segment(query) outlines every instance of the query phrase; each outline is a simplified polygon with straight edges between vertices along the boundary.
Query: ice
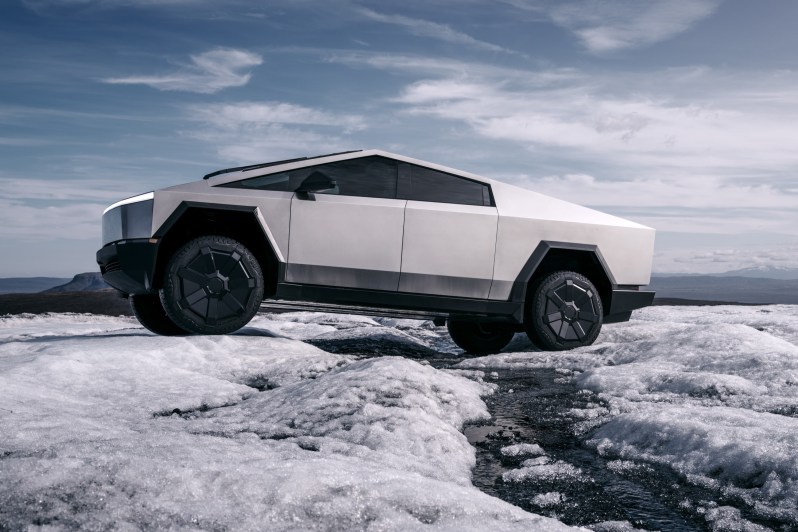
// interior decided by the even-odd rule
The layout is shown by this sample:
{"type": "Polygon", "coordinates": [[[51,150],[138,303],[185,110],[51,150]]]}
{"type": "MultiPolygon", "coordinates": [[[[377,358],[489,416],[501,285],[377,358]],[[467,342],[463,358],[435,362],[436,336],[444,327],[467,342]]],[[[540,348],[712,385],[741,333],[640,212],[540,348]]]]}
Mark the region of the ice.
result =
{"type": "Polygon", "coordinates": [[[480,492],[470,482],[475,453],[460,430],[465,422],[486,418],[488,412],[480,396],[491,388],[473,379],[398,357],[362,359],[328,353],[290,337],[314,337],[372,328],[377,335],[386,327],[373,320],[296,314],[283,321],[277,316],[260,316],[240,334],[218,337],[157,337],[134,325],[131,319],[75,315],[25,316],[0,320],[0,528],[22,529],[36,525],[76,529],[147,529],[158,528],[258,530],[403,530],[425,528],[444,530],[567,530],[559,521],[532,514],[480,492]]]}
{"type": "Polygon", "coordinates": [[[771,529],[753,523],[743,518],[740,511],[736,508],[725,506],[703,509],[703,513],[713,532],[769,532],[771,529]]]}
{"type": "Polygon", "coordinates": [[[580,481],[588,479],[580,469],[566,462],[558,460],[553,461],[545,456],[525,461],[520,468],[511,470],[503,473],[502,478],[505,482],[522,482],[528,480],[562,480],[566,479],[574,481],[580,481]]]}
{"type": "Polygon", "coordinates": [[[724,407],[676,406],[650,405],[633,413],[626,413],[613,418],[597,430],[590,441],[603,454],[617,455],[624,458],[666,464],[695,482],[706,486],[722,488],[725,493],[737,496],[752,504],[756,504],[760,513],[776,516],[796,515],[796,494],[798,490],[798,456],[794,453],[798,445],[798,419],[766,413],[756,413],[749,410],[724,407]]]}
{"type": "Polygon", "coordinates": [[[536,506],[543,508],[547,508],[560,505],[567,500],[565,496],[558,492],[547,492],[536,495],[531,499],[531,503],[536,506]]]}
{"type": "Polygon", "coordinates": [[[534,456],[539,455],[544,455],[545,451],[537,444],[524,443],[516,444],[503,447],[500,451],[503,456],[517,456],[530,455],[534,456]]]}
{"type": "Polygon", "coordinates": [[[604,521],[604,522],[593,524],[588,527],[595,532],[647,532],[643,529],[637,528],[627,521],[604,521]]]}
{"type": "MultiPolygon", "coordinates": [[[[798,523],[798,417],[798,306],[777,305],[769,306],[653,307],[635,312],[630,322],[605,326],[595,345],[563,353],[531,351],[508,352],[462,361],[457,367],[483,370],[529,368],[554,368],[580,390],[592,392],[594,399],[584,408],[574,409],[566,413],[587,443],[609,458],[608,468],[619,473],[634,471],[645,472],[648,464],[669,467],[685,480],[723,495],[760,517],[798,523]]],[[[756,525],[736,518],[732,508],[705,513],[709,524],[718,529],[756,529],[756,525]]],[[[522,468],[507,473],[512,479],[522,479],[535,474],[522,468]]]]}

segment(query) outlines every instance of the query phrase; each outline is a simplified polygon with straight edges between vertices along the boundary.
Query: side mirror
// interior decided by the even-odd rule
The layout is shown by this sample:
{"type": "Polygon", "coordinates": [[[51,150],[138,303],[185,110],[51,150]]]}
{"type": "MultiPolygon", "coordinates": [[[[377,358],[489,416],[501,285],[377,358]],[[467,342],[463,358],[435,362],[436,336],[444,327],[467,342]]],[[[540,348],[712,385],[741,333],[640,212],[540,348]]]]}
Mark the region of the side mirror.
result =
{"type": "Polygon", "coordinates": [[[299,199],[316,199],[311,195],[314,193],[328,193],[337,194],[339,190],[336,182],[323,173],[316,171],[306,178],[295,191],[299,199]]]}

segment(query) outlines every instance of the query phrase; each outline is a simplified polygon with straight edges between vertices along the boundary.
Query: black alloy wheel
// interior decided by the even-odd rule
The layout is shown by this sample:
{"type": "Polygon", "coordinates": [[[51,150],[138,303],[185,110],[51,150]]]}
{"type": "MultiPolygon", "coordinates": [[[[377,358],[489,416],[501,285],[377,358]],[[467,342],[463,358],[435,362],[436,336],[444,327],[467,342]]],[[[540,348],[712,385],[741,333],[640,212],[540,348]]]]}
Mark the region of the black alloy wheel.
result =
{"type": "Polygon", "coordinates": [[[578,273],[566,271],[560,271],[551,274],[540,281],[532,291],[532,297],[527,303],[527,309],[524,324],[526,332],[533,343],[544,350],[565,350],[590,345],[596,340],[601,329],[603,318],[603,306],[597,290],[590,280],[578,273]]]}
{"type": "Polygon", "coordinates": [[[141,324],[150,331],[156,334],[164,336],[181,336],[189,334],[187,331],[179,327],[166,313],[162,305],[159,294],[153,294],[131,295],[129,299],[131,308],[134,315],[141,324]]]}
{"type": "Polygon", "coordinates": [[[230,238],[216,235],[200,237],[190,241],[177,250],[167,265],[163,287],[160,292],[161,301],[167,314],[178,326],[192,333],[205,334],[226,334],[239,329],[248,323],[257,312],[263,297],[264,284],[262,271],[256,258],[242,243],[230,238]]]}
{"type": "Polygon", "coordinates": [[[447,329],[454,343],[469,353],[480,354],[496,353],[505,347],[514,336],[514,331],[507,324],[486,322],[451,320],[447,321],[447,329]]]}

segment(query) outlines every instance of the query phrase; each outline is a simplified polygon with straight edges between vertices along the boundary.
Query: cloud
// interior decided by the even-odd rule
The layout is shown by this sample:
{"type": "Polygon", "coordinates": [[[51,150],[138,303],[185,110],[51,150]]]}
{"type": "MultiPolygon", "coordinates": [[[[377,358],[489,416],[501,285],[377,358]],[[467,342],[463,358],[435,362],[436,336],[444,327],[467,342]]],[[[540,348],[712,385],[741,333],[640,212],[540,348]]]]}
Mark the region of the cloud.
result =
{"type": "Polygon", "coordinates": [[[404,86],[393,100],[407,113],[466,124],[475,134],[487,138],[518,143],[550,159],[556,156],[584,163],[595,163],[623,174],[643,170],[648,178],[679,174],[680,179],[713,175],[742,179],[754,178],[798,167],[798,152],[794,148],[794,124],[798,118],[798,96],[783,91],[798,81],[798,74],[770,75],[766,73],[750,73],[743,78],[706,69],[654,71],[637,74],[614,73],[602,74],[543,72],[494,73],[476,66],[472,72],[466,71],[453,75],[448,72],[404,86]]]}
{"type": "Polygon", "coordinates": [[[125,194],[131,195],[135,193],[124,189],[119,180],[85,179],[48,179],[0,177],[0,200],[5,200],[10,202],[47,200],[48,201],[98,201],[111,203],[125,197],[125,194]]]}
{"type": "Polygon", "coordinates": [[[284,102],[239,102],[221,104],[193,105],[186,108],[189,119],[200,123],[200,127],[187,131],[186,135],[212,145],[220,156],[226,160],[241,162],[261,162],[286,156],[316,154],[326,151],[338,151],[352,148],[346,138],[351,133],[365,128],[365,119],[358,115],[334,113],[284,102]]]}
{"type": "Polygon", "coordinates": [[[246,69],[262,64],[262,56],[245,50],[219,48],[196,55],[191,56],[191,63],[170,74],[149,76],[136,76],[105,78],[102,82],[112,84],[125,84],[129,85],[138,84],[146,85],[159,90],[174,91],[183,91],[207,94],[215,93],[227,88],[243,86],[249,82],[251,75],[246,69]]]}
{"type": "Polygon", "coordinates": [[[99,244],[101,231],[101,216],[106,204],[80,202],[51,205],[39,205],[16,201],[10,201],[0,197],[0,237],[4,238],[21,240],[36,239],[43,239],[96,240],[99,244]]]}
{"type": "Polygon", "coordinates": [[[689,29],[715,12],[722,0],[583,0],[556,2],[533,0],[508,0],[512,4],[519,8],[546,13],[554,23],[572,32],[591,54],[600,54],[649,45],[666,40],[689,29]]]}
{"type": "Polygon", "coordinates": [[[391,101],[409,119],[426,121],[429,129],[446,127],[465,154],[450,156],[453,162],[468,160],[486,169],[481,173],[561,198],[605,210],[669,232],[718,235],[793,234],[798,222],[798,194],[794,183],[798,165],[794,124],[798,122],[798,73],[766,71],[739,73],[702,67],[674,68],[631,73],[555,69],[517,70],[490,65],[385,54],[340,54],[330,59],[357,67],[372,67],[416,76],[416,81],[400,86],[391,101]],[[483,154],[481,160],[468,158],[475,150],[483,154]]]}
{"type": "Polygon", "coordinates": [[[366,125],[363,117],[355,115],[338,114],[284,102],[239,102],[233,103],[188,106],[188,110],[192,119],[204,121],[225,128],[234,128],[243,125],[275,124],[310,125],[342,127],[346,131],[362,129],[366,125]]]}
{"type": "Polygon", "coordinates": [[[487,51],[509,53],[518,53],[494,44],[476,39],[465,33],[455,30],[451,26],[420,19],[411,18],[401,15],[390,15],[379,13],[369,9],[363,8],[358,11],[366,17],[372,20],[401,27],[414,35],[438,40],[449,43],[487,51]]]}

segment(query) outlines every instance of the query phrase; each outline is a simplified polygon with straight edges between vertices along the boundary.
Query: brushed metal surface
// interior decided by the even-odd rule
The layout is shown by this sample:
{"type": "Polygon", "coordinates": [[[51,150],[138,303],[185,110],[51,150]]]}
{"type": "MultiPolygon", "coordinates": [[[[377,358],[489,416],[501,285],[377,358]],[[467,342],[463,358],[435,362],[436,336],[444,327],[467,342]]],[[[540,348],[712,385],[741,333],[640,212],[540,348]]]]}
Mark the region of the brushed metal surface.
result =
{"type": "Polygon", "coordinates": [[[331,286],[393,290],[397,289],[401,260],[405,200],[370,198],[321,194],[316,194],[314,200],[294,198],[291,203],[291,213],[287,275],[292,283],[327,284],[331,286]],[[345,272],[344,269],[384,272],[396,275],[361,275],[345,272]]]}
{"type": "Polygon", "coordinates": [[[353,268],[289,263],[286,267],[286,282],[327,286],[350,287],[379,290],[396,290],[399,282],[399,271],[383,271],[353,268]]]}
{"type": "Polygon", "coordinates": [[[399,291],[473,298],[488,298],[493,272],[498,213],[496,207],[461,205],[415,201],[408,201],[405,213],[405,223],[399,291]]]}

